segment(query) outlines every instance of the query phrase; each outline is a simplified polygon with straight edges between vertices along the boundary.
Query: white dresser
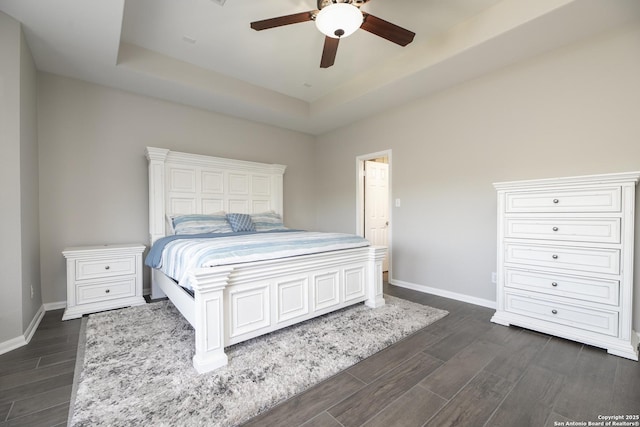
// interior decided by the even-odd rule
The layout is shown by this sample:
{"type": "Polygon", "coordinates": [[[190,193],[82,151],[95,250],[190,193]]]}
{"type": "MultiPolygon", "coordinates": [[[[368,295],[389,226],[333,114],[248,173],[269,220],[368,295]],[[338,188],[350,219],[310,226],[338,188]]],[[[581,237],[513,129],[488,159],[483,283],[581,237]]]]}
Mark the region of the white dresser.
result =
{"type": "Polygon", "coordinates": [[[80,317],[84,314],[129,306],[145,304],[142,281],[142,254],[145,249],[145,245],[133,244],[127,245],[110,245],[77,247],[67,248],[63,252],[67,265],[67,305],[62,319],[66,320],[80,317]]]}
{"type": "Polygon", "coordinates": [[[638,361],[638,336],[632,329],[635,188],[640,176],[640,172],[626,173],[550,179],[496,183],[498,205],[497,310],[491,321],[504,325],[516,325],[607,349],[609,353],[638,361]]]}

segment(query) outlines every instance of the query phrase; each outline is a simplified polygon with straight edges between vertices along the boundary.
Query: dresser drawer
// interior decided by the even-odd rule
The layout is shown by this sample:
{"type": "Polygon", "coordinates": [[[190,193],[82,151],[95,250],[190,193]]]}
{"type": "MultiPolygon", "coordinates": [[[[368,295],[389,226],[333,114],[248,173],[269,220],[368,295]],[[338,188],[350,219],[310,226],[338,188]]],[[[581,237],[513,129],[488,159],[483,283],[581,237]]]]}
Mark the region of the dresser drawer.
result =
{"type": "Polygon", "coordinates": [[[615,280],[606,280],[591,278],[585,278],[566,275],[532,271],[527,271],[507,268],[505,271],[505,287],[570,298],[580,300],[617,306],[619,303],[619,281],[615,280]]]}
{"type": "Polygon", "coordinates": [[[540,239],[544,240],[551,239],[556,239],[583,242],[606,243],[620,243],[620,218],[588,219],[580,219],[538,218],[534,219],[520,218],[506,218],[505,223],[506,227],[505,236],[509,238],[540,239]]]}
{"type": "Polygon", "coordinates": [[[76,304],[85,304],[94,302],[98,302],[127,297],[135,296],[136,292],[136,279],[133,277],[114,281],[106,282],[81,284],[76,286],[76,304]]]}
{"type": "Polygon", "coordinates": [[[505,195],[505,208],[507,213],[528,212],[621,212],[621,187],[604,187],[606,188],[588,189],[564,190],[554,190],[518,192],[507,192],[505,195]]]}
{"type": "Polygon", "coordinates": [[[505,242],[505,262],[517,264],[567,269],[586,272],[592,272],[612,274],[619,274],[620,256],[619,250],[615,249],[591,248],[584,248],[538,245],[532,245],[518,244],[511,242],[505,242]]]}
{"type": "Polygon", "coordinates": [[[521,295],[506,293],[505,306],[506,311],[542,320],[608,335],[617,336],[618,332],[618,313],[614,311],[598,310],[587,308],[575,307],[570,305],[549,301],[540,300],[521,295]]]}
{"type": "Polygon", "coordinates": [[[76,280],[86,280],[99,278],[116,276],[132,274],[136,274],[136,256],[129,256],[106,258],[80,259],[75,261],[75,276],[76,280]]]}

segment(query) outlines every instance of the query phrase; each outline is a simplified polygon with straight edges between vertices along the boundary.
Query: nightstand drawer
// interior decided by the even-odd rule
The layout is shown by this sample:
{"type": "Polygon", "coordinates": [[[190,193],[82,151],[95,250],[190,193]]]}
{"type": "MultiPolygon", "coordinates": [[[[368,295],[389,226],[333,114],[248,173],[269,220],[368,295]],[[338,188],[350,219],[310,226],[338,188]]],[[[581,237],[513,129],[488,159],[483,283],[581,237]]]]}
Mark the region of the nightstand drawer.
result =
{"type": "Polygon", "coordinates": [[[127,256],[125,257],[119,257],[77,260],[76,259],[75,266],[76,271],[75,276],[76,280],[84,280],[132,274],[136,274],[136,256],[127,256]]]}
{"type": "Polygon", "coordinates": [[[621,187],[617,187],[586,189],[566,190],[555,190],[524,192],[508,192],[505,194],[506,200],[506,212],[511,213],[524,212],[522,213],[541,212],[621,212],[621,187]]]}
{"type": "Polygon", "coordinates": [[[506,311],[555,323],[613,336],[617,336],[618,332],[618,313],[614,311],[597,310],[590,308],[583,308],[555,302],[552,300],[539,300],[525,296],[506,293],[505,304],[506,311]]]}
{"type": "Polygon", "coordinates": [[[84,304],[121,298],[135,296],[136,292],[136,280],[134,276],[130,278],[124,278],[118,281],[103,282],[97,283],[89,283],[76,286],[76,304],[84,304]]]}
{"type": "Polygon", "coordinates": [[[620,252],[616,249],[592,248],[584,248],[555,246],[514,244],[510,242],[505,242],[505,262],[509,263],[575,270],[583,272],[587,271],[592,272],[612,274],[619,274],[620,270],[620,252]]]}
{"type": "Polygon", "coordinates": [[[533,218],[506,218],[505,222],[506,224],[505,237],[510,238],[535,239],[548,240],[560,240],[584,242],[605,243],[620,243],[620,218],[586,219],[533,218]]]}
{"type": "Polygon", "coordinates": [[[618,306],[619,302],[619,280],[606,280],[588,277],[580,277],[534,271],[513,269],[507,268],[505,271],[505,286],[511,288],[586,301],[606,304],[614,306],[618,306]]]}

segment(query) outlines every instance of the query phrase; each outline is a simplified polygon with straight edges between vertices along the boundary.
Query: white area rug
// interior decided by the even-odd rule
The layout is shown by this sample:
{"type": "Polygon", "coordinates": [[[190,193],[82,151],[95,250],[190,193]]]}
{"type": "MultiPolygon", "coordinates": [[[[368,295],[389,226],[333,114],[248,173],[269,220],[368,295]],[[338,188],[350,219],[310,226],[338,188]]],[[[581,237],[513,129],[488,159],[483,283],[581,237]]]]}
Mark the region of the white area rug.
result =
{"type": "Polygon", "coordinates": [[[133,425],[164,426],[224,426],[237,425],[350,366],[416,331],[445,316],[448,312],[386,296],[387,305],[374,310],[360,304],[228,348],[229,366],[200,376],[191,366],[194,352],[194,331],[169,301],[91,315],[87,321],[83,360],[79,359],[75,375],[75,402],[71,403],[70,426],[129,426],[133,425]]]}

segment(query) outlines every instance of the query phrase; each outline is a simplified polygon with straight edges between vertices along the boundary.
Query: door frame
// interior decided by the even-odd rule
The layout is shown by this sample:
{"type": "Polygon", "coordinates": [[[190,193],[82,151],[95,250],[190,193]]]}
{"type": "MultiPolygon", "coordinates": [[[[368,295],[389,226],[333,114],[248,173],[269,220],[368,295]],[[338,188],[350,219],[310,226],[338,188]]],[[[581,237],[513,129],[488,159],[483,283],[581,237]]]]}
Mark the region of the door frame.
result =
{"type": "Polygon", "coordinates": [[[389,209],[388,246],[388,279],[390,280],[392,276],[392,228],[393,224],[392,195],[392,150],[389,149],[381,151],[357,156],[356,161],[356,234],[364,238],[364,214],[365,204],[364,200],[365,192],[365,162],[382,157],[386,157],[389,168],[389,195],[388,199],[389,209]]]}

